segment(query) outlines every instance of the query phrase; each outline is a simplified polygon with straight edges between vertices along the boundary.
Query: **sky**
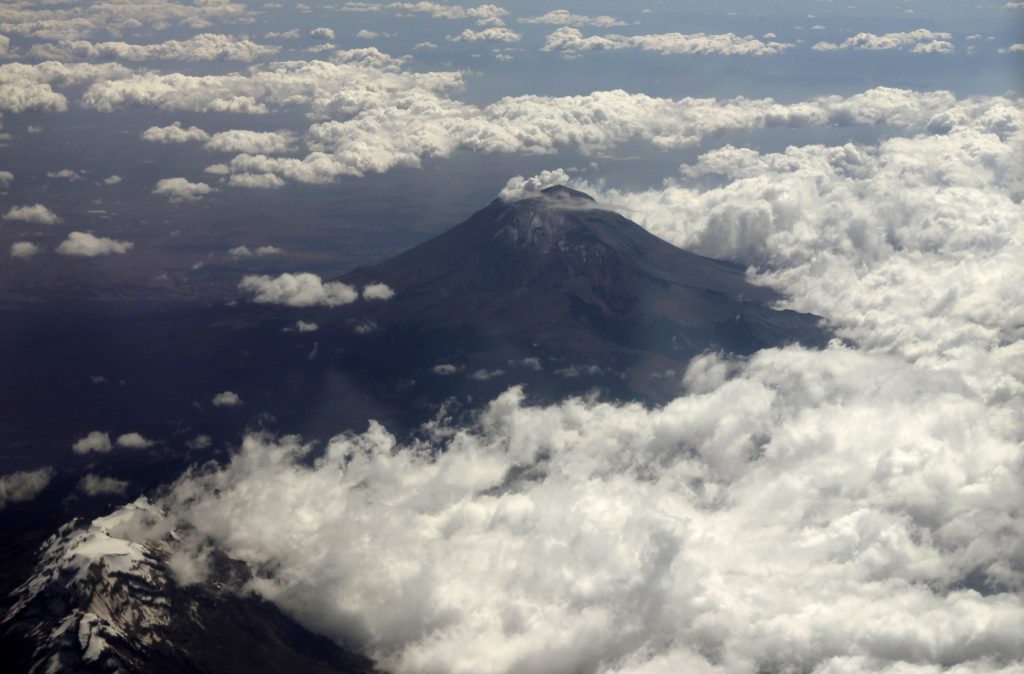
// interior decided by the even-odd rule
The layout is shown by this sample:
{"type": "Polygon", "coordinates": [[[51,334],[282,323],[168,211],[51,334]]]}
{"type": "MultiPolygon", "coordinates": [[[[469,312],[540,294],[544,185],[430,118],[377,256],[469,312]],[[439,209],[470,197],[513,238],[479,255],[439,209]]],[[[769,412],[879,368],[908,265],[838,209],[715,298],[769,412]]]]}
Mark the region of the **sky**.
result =
{"type": "MultiPolygon", "coordinates": [[[[181,583],[202,582],[212,547],[261,570],[248,587],[320,634],[361,648],[394,672],[891,672],[1020,672],[1024,663],[1024,317],[1024,2],[886,1],[453,3],[13,2],[0,5],[0,306],[6,315],[117,305],[202,306],[235,302],[330,307],[356,301],[387,301],[389,288],[344,288],[328,278],[393,255],[455,224],[497,196],[511,201],[558,182],[583,190],[674,245],[746,266],[749,280],[778,290],[782,306],[823,316],[837,337],[825,350],[779,347],[742,359],[707,353],[679,374],[681,395],[660,408],[578,399],[533,406],[513,381],[473,424],[441,423],[423,440],[401,443],[379,423],[317,444],[286,429],[250,432],[225,464],[183,475],[154,499],[164,520],[133,515],[92,524],[95,535],[130,540],[165,537],[169,523],[194,532],[176,543],[173,567],[181,583]]],[[[70,457],[148,451],[172,440],[85,426],[59,450],[70,457]]],[[[57,463],[48,456],[0,476],[0,506],[45,497],[57,463]]],[[[118,477],[89,473],[78,489],[115,499],[131,490],[118,477]]],[[[227,381],[211,406],[243,406],[227,381]]]]}

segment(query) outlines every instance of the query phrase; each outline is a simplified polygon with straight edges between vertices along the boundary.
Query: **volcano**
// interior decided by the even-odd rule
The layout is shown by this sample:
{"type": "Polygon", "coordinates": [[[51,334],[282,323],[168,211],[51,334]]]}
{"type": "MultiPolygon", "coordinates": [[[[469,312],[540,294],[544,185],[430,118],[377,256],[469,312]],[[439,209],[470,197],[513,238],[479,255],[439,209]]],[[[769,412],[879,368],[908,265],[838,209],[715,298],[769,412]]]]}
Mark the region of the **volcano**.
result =
{"type": "MultiPolygon", "coordinates": [[[[830,338],[817,316],[773,308],[782,297],[770,289],[749,283],[741,266],[687,252],[659,238],[622,215],[601,207],[589,194],[556,185],[527,198],[509,202],[497,199],[462,223],[419,246],[379,264],[353,271],[338,280],[357,286],[383,282],[395,291],[394,300],[361,309],[364,323],[379,331],[376,346],[389,349],[388,367],[423,372],[425,364],[451,366],[446,369],[491,375],[526,362],[536,381],[544,370],[577,380],[581,373],[595,376],[614,397],[660,399],[678,393],[678,388],[663,385],[695,356],[708,350],[742,355],[791,342],[820,347],[830,338]]],[[[534,387],[566,392],[549,377],[534,387]]],[[[352,364],[373,362],[362,352],[352,364]]],[[[492,376],[505,384],[518,377],[492,376]]]]}

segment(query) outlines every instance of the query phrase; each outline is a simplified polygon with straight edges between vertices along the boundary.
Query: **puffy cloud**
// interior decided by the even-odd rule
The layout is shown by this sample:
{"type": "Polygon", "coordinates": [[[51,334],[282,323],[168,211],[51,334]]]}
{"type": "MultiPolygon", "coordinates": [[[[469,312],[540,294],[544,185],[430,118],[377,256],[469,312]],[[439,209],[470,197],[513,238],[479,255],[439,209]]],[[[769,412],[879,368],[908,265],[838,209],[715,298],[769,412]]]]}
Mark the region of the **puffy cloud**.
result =
{"type": "Polygon", "coordinates": [[[121,176],[115,175],[111,175],[104,179],[103,183],[109,186],[119,184],[122,180],[121,176]]]}
{"type": "Polygon", "coordinates": [[[134,243],[127,241],[121,241],[103,237],[98,237],[90,233],[72,231],[65,240],[60,243],[56,249],[57,254],[70,256],[91,257],[113,254],[123,254],[130,250],[134,247],[134,243]]]}
{"type": "Polygon", "coordinates": [[[277,246],[267,245],[262,246],[252,249],[245,245],[241,245],[228,250],[228,255],[234,258],[243,258],[255,256],[262,256],[279,254],[284,251],[277,246]]]}
{"type": "Polygon", "coordinates": [[[314,115],[323,118],[354,115],[365,107],[389,105],[438,92],[458,90],[462,85],[462,74],[455,72],[408,73],[398,69],[402,61],[373,48],[336,52],[332,62],[318,60],[278,62],[255,67],[247,74],[193,76],[176,73],[161,75],[154,73],[138,74],[123,80],[98,82],[88,88],[82,97],[82,105],[106,112],[131,105],[203,112],[216,111],[262,114],[274,107],[307,105],[311,107],[314,115]]]}
{"type": "Polygon", "coordinates": [[[90,472],[82,478],[77,486],[78,490],[90,497],[105,495],[123,495],[129,486],[129,482],[111,477],[97,475],[90,472]]]}
{"type": "Polygon", "coordinates": [[[566,26],[581,26],[612,27],[628,25],[626,22],[607,15],[593,16],[577,15],[563,9],[550,11],[540,16],[517,19],[519,23],[530,24],[540,24],[566,26]]]}
{"type": "Polygon", "coordinates": [[[518,388],[499,396],[472,427],[437,427],[429,440],[403,445],[376,423],[365,434],[336,436],[314,461],[299,438],[250,434],[229,465],[184,475],[162,505],[174,518],[195,528],[196,551],[208,539],[258,574],[248,587],[321,634],[367,649],[385,670],[397,672],[661,671],[751,672],[798,667],[806,671],[895,671],[908,666],[985,671],[992,662],[1013,663],[1024,657],[1019,635],[1024,619],[1020,500],[1021,421],[1011,405],[993,404],[950,372],[836,346],[821,352],[793,348],[766,350],[741,363],[707,355],[692,364],[684,379],[690,392],[660,408],[572,400],[548,407],[528,406],[518,388]]]}
{"type": "Polygon", "coordinates": [[[64,169],[57,171],[47,172],[47,178],[56,179],[64,179],[70,182],[78,181],[83,179],[79,173],[70,169],[64,169]]]}
{"type": "Polygon", "coordinates": [[[219,407],[232,407],[241,406],[243,403],[237,393],[230,391],[224,391],[213,396],[211,401],[214,406],[219,407]]]}
{"type": "Polygon", "coordinates": [[[313,322],[309,322],[298,320],[295,326],[295,330],[300,333],[304,333],[317,331],[319,327],[317,323],[313,322]]]}
{"type": "Polygon", "coordinates": [[[20,221],[35,224],[44,224],[49,225],[62,223],[62,219],[44,205],[40,204],[32,204],[34,205],[15,206],[11,207],[3,217],[3,220],[12,221],[20,221]]]}
{"type": "Polygon", "coordinates": [[[237,21],[246,19],[247,9],[244,4],[232,2],[210,2],[184,3],[174,0],[147,0],[143,2],[103,2],[75,3],[63,6],[52,2],[36,3],[11,2],[0,5],[0,31],[19,34],[47,40],[74,40],[96,35],[118,36],[127,31],[136,31],[147,28],[160,31],[175,27],[190,29],[207,29],[213,21],[237,21]]]}
{"type": "Polygon", "coordinates": [[[4,170],[5,171],[0,171],[0,189],[7,190],[10,186],[14,180],[14,175],[12,172],[4,170]]]}
{"type": "Polygon", "coordinates": [[[10,503],[23,502],[33,499],[48,485],[55,475],[55,471],[50,467],[31,471],[19,471],[0,476],[0,511],[10,503]]]}
{"type": "Polygon", "coordinates": [[[365,286],[362,292],[363,299],[368,300],[391,300],[395,295],[394,290],[384,283],[375,283],[365,286]]]}
{"type": "Polygon", "coordinates": [[[922,130],[933,116],[958,104],[949,91],[920,92],[882,87],[851,96],[824,96],[783,105],[771,99],[666,99],[614,90],[581,96],[518,96],[505,98],[483,108],[455,100],[450,94],[461,86],[460,73],[411,73],[403,71],[401,61],[371,49],[339,53],[340,62],[288,62],[255,67],[247,74],[200,77],[145,75],[137,79],[96,84],[85,93],[84,104],[106,110],[129,104],[200,110],[234,108],[234,102],[244,100],[247,111],[265,111],[282,106],[307,105],[315,122],[303,137],[308,153],[302,157],[275,157],[261,151],[291,148],[290,139],[262,136],[261,140],[273,140],[272,147],[256,147],[235,156],[227,166],[238,186],[277,187],[282,179],[322,185],[342,176],[358,176],[402,166],[417,167],[425,157],[446,157],[457,151],[540,154],[556,152],[560,147],[573,147],[587,154],[604,152],[629,141],[643,140],[660,149],[693,146],[708,136],[763,128],[879,124],[922,130]]]}
{"type": "Polygon", "coordinates": [[[167,196],[172,201],[185,201],[198,200],[203,196],[215,191],[212,187],[204,183],[193,183],[182,177],[176,177],[159,180],[152,192],[155,194],[167,196]]]}
{"type": "Polygon", "coordinates": [[[31,242],[25,241],[20,241],[12,244],[10,248],[10,254],[12,258],[28,259],[36,255],[40,252],[40,247],[31,242]]]}
{"type": "Polygon", "coordinates": [[[186,442],[186,446],[190,449],[205,449],[213,445],[211,436],[202,434],[186,442]]]}
{"type": "MultiPolygon", "coordinates": [[[[679,378],[686,393],[662,406],[603,403],[589,398],[536,407],[515,387],[499,397],[468,427],[438,422],[404,445],[378,424],[315,448],[296,438],[249,434],[229,464],[189,470],[158,503],[184,534],[180,554],[198,564],[209,542],[253,569],[250,589],[319,633],[363,648],[392,672],[816,672],[1015,672],[1024,660],[1024,487],[1019,478],[1024,459],[1024,279],[1022,222],[1024,116],[1019,101],[878,89],[857,96],[821,98],[783,106],[770,101],[682,102],[627,97],[629,114],[643,129],[587,137],[587,148],[650,135],[654,111],[669,113],[658,138],[699,138],[715,129],[887,123],[913,132],[872,145],[812,145],[765,153],[729,146],[705,153],[657,189],[629,191],[579,184],[669,241],[751,266],[751,277],[781,290],[790,306],[824,315],[843,339],[822,350],[770,349],[737,361],[706,353],[679,378]]],[[[301,282],[257,278],[249,290],[288,304],[301,282]]],[[[544,186],[551,175],[510,182],[516,195],[544,186]]],[[[325,284],[314,275],[308,304],[322,304],[325,284]]],[[[437,375],[461,371],[453,363],[438,363],[437,375]]],[[[536,115],[553,99],[536,98],[536,115]]]]}
{"type": "Polygon", "coordinates": [[[481,368],[474,371],[469,375],[470,378],[477,381],[488,381],[497,377],[504,375],[505,371],[501,369],[489,370],[481,368]]]}
{"type": "Polygon", "coordinates": [[[18,113],[28,111],[67,111],[67,100],[65,96],[53,90],[53,86],[66,86],[98,81],[112,81],[131,74],[129,69],[117,64],[68,64],[51,61],[39,64],[11,63],[0,65],[0,110],[18,113]]]}
{"type": "Polygon", "coordinates": [[[56,43],[44,43],[33,45],[27,54],[31,58],[59,61],[108,58],[132,61],[161,60],[206,61],[240,61],[251,62],[261,57],[273,55],[280,51],[280,47],[259,44],[245,38],[239,38],[227,35],[202,33],[185,40],[171,40],[160,43],[144,45],[121,42],[94,43],[84,40],[62,40],[56,43]]]}
{"type": "Polygon", "coordinates": [[[477,31],[470,29],[466,29],[456,35],[446,37],[447,40],[453,42],[502,42],[506,43],[517,42],[523,37],[520,34],[507,28],[501,27],[493,27],[477,31]]]}
{"type": "Polygon", "coordinates": [[[252,295],[253,302],[267,304],[278,304],[296,307],[321,306],[335,307],[351,303],[358,299],[359,294],[355,288],[340,282],[323,282],[319,276],[311,273],[285,273],[275,277],[260,275],[246,275],[239,284],[239,289],[252,295]]]}
{"type": "Polygon", "coordinates": [[[145,449],[154,445],[153,441],[147,439],[137,432],[130,432],[119,436],[116,441],[117,447],[132,449],[145,449]]]}
{"type": "Polygon", "coordinates": [[[864,32],[856,34],[840,43],[820,42],[813,45],[812,49],[820,51],[827,51],[853,49],[860,50],[881,50],[908,49],[915,53],[949,53],[955,50],[950,33],[936,32],[921,28],[913,31],[888,33],[880,35],[864,32]]]}
{"type": "Polygon", "coordinates": [[[278,176],[272,173],[237,173],[231,175],[228,180],[228,184],[235,187],[239,187],[257,189],[276,189],[285,186],[285,181],[278,176]]]}
{"type": "Polygon", "coordinates": [[[265,38],[286,39],[297,39],[300,37],[300,33],[298,29],[292,29],[285,31],[275,31],[269,32],[264,35],[265,38]]]}
{"type": "Polygon", "coordinates": [[[695,164],[682,167],[681,178],[649,192],[594,191],[602,201],[613,204],[662,238],[699,253],[754,266],[758,282],[771,285],[790,298],[787,305],[826,317],[841,336],[863,347],[954,370],[992,398],[1019,398],[1024,392],[1024,371],[1014,363],[1021,355],[1024,318],[1024,253],[1021,236],[1024,172],[1018,158],[1024,150],[1024,110],[1009,99],[966,99],[933,117],[928,124],[930,133],[886,140],[875,146],[804,146],[767,154],[728,146],[705,154],[695,164]],[[696,186],[710,177],[715,188],[696,186]]]}
{"type": "Polygon", "coordinates": [[[108,433],[100,431],[93,431],[76,441],[72,446],[72,450],[78,454],[88,454],[92,452],[101,453],[107,453],[111,451],[112,447],[111,441],[108,433]]]}
{"type": "Polygon", "coordinates": [[[518,176],[511,178],[498,196],[504,201],[509,202],[536,195],[544,189],[556,185],[570,183],[570,177],[564,169],[556,169],[554,170],[545,170],[538,174],[529,178],[518,176]]]}
{"type": "Polygon", "coordinates": [[[407,72],[402,61],[371,48],[337,53],[332,61],[284,62],[255,66],[246,73],[204,76],[141,74],[131,78],[94,84],[83,94],[83,105],[103,110],[136,105],[192,110],[228,110],[262,113],[304,105],[314,122],[304,136],[307,153],[302,157],[277,157],[268,153],[293,149],[292,138],[237,130],[224,133],[237,141],[222,148],[244,150],[227,164],[238,186],[275,187],[280,179],[323,184],[342,176],[359,176],[400,166],[418,167],[424,158],[449,156],[456,151],[499,153],[554,153],[561,147],[573,147],[587,154],[607,151],[623,143],[642,139],[659,149],[692,146],[709,136],[764,128],[880,124],[922,129],[934,115],[958,104],[951,92],[921,92],[881,87],[850,96],[824,96],[786,104],[769,99],[667,99],[620,91],[601,91],[582,96],[513,96],[481,108],[458,100],[453,94],[463,86],[460,72],[407,72]],[[246,145],[258,139],[261,145],[246,145]]]}
{"type": "Polygon", "coordinates": [[[142,138],[147,141],[167,144],[171,143],[200,142],[205,142],[210,140],[210,135],[202,129],[195,126],[184,128],[180,122],[175,122],[168,126],[162,127],[155,126],[150,127],[143,132],[142,138]]]}
{"type": "Polygon", "coordinates": [[[335,32],[333,29],[325,27],[317,27],[319,28],[312,29],[309,33],[311,37],[323,38],[329,40],[335,39],[335,32]]]}
{"type": "Polygon", "coordinates": [[[286,153],[291,151],[295,142],[295,135],[291,132],[286,130],[271,132],[260,132],[248,130],[230,130],[214,134],[205,145],[206,149],[219,152],[259,154],[271,154],[286,153]]]}
{"type": "Polygon", "coordinates": [[[765,42],[752,36],[741,37],[731,33],[721,34],[685,34],[675,33],[626,36],[620,35],[604,35],[584,37],[580,30],[570,27],[563,27],[548,35],[543,50],[560,52],[570,56],[593,50],[609,50],[638,49],[666,54],[705,54],[762,56],[778,54],[794,45],[788,43],[765,42]]]}
{"type": "Polygon", "coordinates": [[[400,13],[420,13],[429,14],[432,18],[450,20],[475,19],[479,24],[494,25],[501,25],[503,17],[508,15],[508,11],[501,7],[491,4],[482,4],[475,7],[468,7],[460,5],[425,1],[418,2],[394,2],[383,4],[377,4],[366,2],[346,2],[342,7],[342,11],[365,12],[377,12],[385,9],[396,10],[400,13]]]}

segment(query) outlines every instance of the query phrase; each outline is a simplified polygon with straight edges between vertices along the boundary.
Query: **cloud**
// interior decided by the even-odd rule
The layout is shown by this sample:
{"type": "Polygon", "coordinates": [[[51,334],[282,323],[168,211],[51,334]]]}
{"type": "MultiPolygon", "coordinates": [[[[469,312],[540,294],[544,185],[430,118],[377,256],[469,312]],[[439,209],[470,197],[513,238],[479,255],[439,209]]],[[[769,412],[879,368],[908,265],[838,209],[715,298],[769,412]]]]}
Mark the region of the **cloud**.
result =
{"type": "Polygon", "coordinates": [[[263,256],[280,254],[284,251],[277,246],[267,245],[262,246],[252,249],[245,245],[241,245],[228,250],[228,255],[234,258],[243,258],[255,256],[263,256]]]}
{"type": "Polygon", "coordinates": [[[111,441],[108,433],[100,431],[93,431],[78,440],[72,445],[72,449],[75,453],[84,455],[92,452],[101,453],[107,453],[111,451],[112,447],[111,441]]]}
{"type": "Polygon", "coordinates": [[[295,325],[295,330],[300,333],[304,333],[317,331],[319,327],[317,323],[313,322],[309,322],[298,320],[295,325]]]}
{"type": "MultiPolygon", "coordinates": [[[[852,97],[826,97],[785,105],[769,101],[670,101],[623,96],[573,99],[581,116],[621,103],[642,129],[621,131],[672,145],[722,129],[887,123],[902,132],[875,144],[807,145],[769,153],[731,146],[705,152],[655,189],[627,190],[575,183],[669,241],[749,266],[752,280],[780,289],[788,306],[824,315],[842,339],[819,351],[792,347],[764,350],[742,360],[705,353],[678,376],[685,393],[663,405],[614,404],[581,397],[543,406],[528,403],[527,391],[511,387],[469,424],[439,421],[403,444],[378,423],[322,444],[252,432],[227,464],[191,469],[156,503],[169,517],[149,536],[164,536],[170,524],[183,533],[178,552],[199,579],[211,543],[254,573],[246,588],[336,641],[361,648],[391,672],[816,672],[1012,672],[1024,658],[1024,560],[1021,467],[1024,460],[1024,249],[1020,234],[1024,113],[1015,99],[877,89],[852,97]]],[[[566,99],[538,98],[518,110],[560,116],[566,99]]],[[[619,141],[614,118],[586,140],[588,148],[619,141]]],[[[146,530],[138,509],[119,511],[134,532],[146,530]]],[[[511,181],[516,194],[546,184],[542,178],[511,181]]],[[[315,275],[309,304],[319,304],[324,283],[315,275]]],[[[438,375],[462,371],[452,363],[437,363],[438,375]]],[[[276,279],[255,276],[257,293],[276,279]]],[[[289,283],[271,301],[290,298],[289,283]]],[[[589,128],[581,121],[552,128],[589,128]]]]}
{"type": "Polygon", "coordinates": [[[460,366],[448,363],[441,363],[443,364],[438,364],[432,367],[431,371],[436,375],[447,376],[455,374],[461,370],[460,366]]]}
{"type": "Polygon", "coordinates": [[[123,254],[130,250],[134,247],[134,243],[127,241],[120,241],[103,237],[97,237],[90,233],[74,231],[55,249],[58,254],[70,256],[92,257],[111,254],[123,254]]]}
{"type": "Polygon", "coordinates": [[[271,155],[292,152],[295,141],[295,134],[290,131],[251,131],[247,129],[232,129],[211,134],[194,125],[184,129],[179,121],[169,126],[153,126],[142,132],[142,139],[164,143],[198,141],[206,143],[205,148],[211,152],[271,155]]]}
{"type": "Polygon", "coordinates": [[[321,38],[329,40],[335,40],[335,32],[333,29],[325,27],[319,27],[311,30],[308,34],[312,37],[321,38]]]}
{"type": "Polygon", "coordinates": [[[63,169],[58,171],[47,172],[47,178],[54,179],[65,179],[72,183],[83,179],[79,173],[70,169],[63,169]]]}
{"type": "Polygon", "coordinates": [[[446,39],[451,42],[467,42],[471,43],[482,42],[499,42],[508,43],[520,41],[522,37],[519,33],[503,27],[495,27],[477,31],[470,29],[466,29],[457,35],[451,36],[447,36],[446,39]]]}
{"type": "Polygon", "coordinates": [[[34,499],[48,485],[55,475],[54,469],[48,467],[42,469],[27,471],[19,471],[0,476],[0,511],[10,503],[22,502],[34,499]]]}
{"type": "Polygon", "coordinates": [[[9,171],[0,171],[0,189],[5,190],[9,189],[14,180],[14,174],[9,171]]]}
{"type": "Polygon", "coordinates": [[[425,1],[418,2],[394,2],[383,4],[377,4],[366,2],[347,2],[341,7],[342,11],[363,12],[377,12],[385,9],[394,10],[401,14],[407,13],[420,13],[429,14],[432,18],[450,20],[475,19],[479,25],[502,25],[502,17],[508,16],[508,11],[501,7],[491,4],[482,4],[475,7],[468,7],[460,5],[425,1]]]}
{"type": "Polygon", "coordinates": [[[123,181],[121,177],[117,175],[111,175],[104,179],[103,183],[110,186],[118,184],[123,181]]]}
{"type": "Polygon", "coordinates": [[[573,14],[567,10],[560,9],[551,11],[539,16],[518,19],[518,23],[529,24],[541,24],[567,26],[584,26],[609,27],[626,26],[626,22],[607,15],[589,16],[573,14]]]}
{"type": "Polygon", "coordinates": [[[203,33],[184,40],[171,40],[159,43],[143,45],[120,42],[93,43],[86,40],[62,40],[56,43],[42,43],[33,45],[28,52],[28,58],[56,61],[109,58],[130,61],[167,60],[194,61],[238,61],[251,62],[261,57],[273,55],[280,51],[280,47],[259,44],[245,38],[239,38],[227,35],[203,33]]]}
{"type": "Polygon", "coordinates": [[[43,111],[62,112],[68,110],[67,97],[53,90],[53,86],[71,86],[96,81],[111,81],[131,74],[131,70],[118,64],[68,64],[51,61],[34,65],[19,63],[0,64],[0,110],[17,113],[29,111],[43,111]]]}
{"type": "Polygon", "coordinates": [[[561,169],[545,170],[539,174],[529,178],[518,176],[511,178],[498,196],[505,202],[510,202],[539,194],[542,190],[555,185],[566,184],[570,182],[570,177],[566,171],[561,169]]]}
{"type": "Polygon", "coordinates": [[[387,285],[383,283],[374,283],[365,286],[362,292],[363,299],[368,300],[390,300],[395,296],[395,292],[387,285]]]}
{"type": "Polygon", "coordinates": [[[38,254],[41,250],[36,244],[26,241],[22,241],[11,244],[10,251],[11,258],[28,259],[38,254]]]}
{"type": "Polygon", "coordinates": [[[908,138],[890,138],[873,147],[857,145],[792,147],[775,154],[728,146],[708,153],[681,169],[681,176],[657,189],[636,192],[601,190],[580,183],[605,204],[612,204],[659,236],[695,252],[751,266],[755,282],[773,286],[789,298],[785,306],[824,316],[840,336],[868,351],[895,355],[905,360],[955,372],[987,398],[1017,401],[1024,391],[1024,371],[1015,362],[1020,358],[1024,270],[1018,262],[1024,255],[1019,236],[1020,208],[1018,201],[1024,180],[1017,158],[1022,150],[1024,113],[1007,99],[968,99],[931,118],[929,132],[908,138]]]}
{"type": "Polygon", "coordinates": [[[707,34],[703,33],[689,34],[671,33],[627,36],[619,35],[605,35],[586,37],[577,28],[563,27],[548,35],[543,50],[560,52],[570,57],[593,50],[609,50],[638,49],[666,54],[704,54],[761,56],[779,54],[794,45],[787,43],[765,42],[752,36],[741,37],[732,33],[720,34],[707,34]]]}
{"type": "Polygon", "coordinates": [[[154,445],[154,442],[145,438],[137,432],[130,432],[119,436],[116,441],[117,447],[132,449],[145,449],[154,445]]]}
{"type": "Polygon", "coordinates": [[[273,173],[237,173],[231,175],[228,180],[230,186],[255,189],[277,189],[285,186],[285,181],[273,173]]]}
{"type": "Polygon", "coordinates": [[[197,200],[215,191],[215,189],[204,183],[193,183],[182,177],[160,179],[152,192],[155,194],[167,196],[171,201],[190,201],[197,200]]]}
{"type": "Polygon", "coordinates": [[[84,476],[80,481],[78,485],[78,490],[90,497],[105,495],[123,495],[129,486],[130,482],[110,477],[102,476],[91,473],[84,476]]]}
{"type": "Polygon", "coordinates": [[[952,37],[951,33],[934,32],[924,28],[906,32],[896,32],[879,35],[863,32],[853,36],[840,43],[820,42],[813,45],[812,49],[820,51],[827,51],[853,49],[858,50],[879,50],[908,49],[914,53],[949,53],[955,51],[955,47],[951,41],[952,37]]]}
{"type": "Polygon", "coordinates": [[[462,87],[462,74],[458,72],[409,73],[398,69],[404,59],[394,58],[372,47],[336,52],[330,61],[285,61],[252,67],[247,74],[193,76],[176,73],[161,75],[154,73],[137,74],[124,80],[96,82],[83,93],[81,101],[84,107],[106,111],[132,106],[203,112],[234,112],[250,114],[266,114],[273,108],[311,106],[314,117],[325,118],[355,114],[363,107],[417,97],[424,92],[454,91],[462,87]]]}
{"type": "MultiPolygon", "coordinates": [[[[83,96],[83,106],[109,111],[130,105],[201,111],[228,110],[263,113],[303,106],[314,121],[304,134],[304,157],[272,156],[264,152],[242,152],[226,163],[235,185],[246,187],[277,187],[285,180],[324,185],[342,176],[361,176],[398,167],[418,167],[425,158],[446,157],[458,152],[546,154],[570,147],[590,156],[629,142],[643,141],[658,149],[673,149],[697,145],[704,139],[726,133],[769,128],[799,128],[876,124],[923,130],[933,115],[957,105],[957,97],[946,91],[918,91],[880,87],[850,96],[823,96],[784,104],[771,99],[666,99],[617,90],[562,97],[528,95],[507,97],[481,108],[461,101],[453,95],[463,87],[461,72],[406,72],[402,61],[370,48],[337,53],[334,61],[286,62],[254,66],[245,74],[198,76],[145,74],[128,79],[93,84],[83,96]]],[[[245,148],[255,150],[298,148],[288,139],[274,139],[272,147],[245,148]]]]}
{"type": "Polygon", "coordinates": [[[202,434],[186,442],[186,446],[190,449],[205,449],[212,446],[212,438],[208,435],[202,434]]]}
{"type": "Polygon", "coordinates": [[[278,304],[296,307],[322,306],[333,307],[340,306],[354,302],[360,295],[352,286],[339,282],[323,282],[319,276],[311,273],[285,273],[275,277],[260,275],[246,275],[239,284],[239,290],[252,295],[253,302],[265,304],[278,304]]]}
{"type": "Polygon", "coordinates": [[[470,379],[478,381],[487,381],[504,375],[505,371],[501,369],[489,370],[482,368],[476,370],[469,374],[470,379]]]}
{"type": "Polygon", "coordinates": [[[214,395],[211,401],[214,406],[219,407],[234,407],[243,405],[241,398],[235,393],[231,391],[225,391],[214,395]]]}
{"type": "Polygon", "coordinates": [[[153,126],[147,129],[142,133],[142,138],[147,141],[166,144],[171,143],[182,143],[195,141],[200,142],[205,142],[210,139],[210,135],[205,131],[195,126],[184,128],[179,121],[164,127],[153,126]]]}
{"type": "Polygon", "coordinates": [[[8,3],[0,7],[0,30],[43,40],[71,40],[85,38],[95,35],[118,36],[125,32],[146,31],[161,31],[173,28],[195,30],[208,28],[213,21],[228,22],[248,20],[248,10],[243,3],[223,2],[182,3],[171,0],[151,0],[146,2],[126,3],[76,3],[62,7],[54,3],[8,3]]]}
{"type": "Polygon", "coordinates": [[[32,204],[34,205],[15,206],[11,207],[3,217],[3,220],[12,221],[20,221],[35,224],[44,224],[49,225],[62,223],[62,219],[44,205],[40,204],[32,204]]]}
{"type": "Polygon", "coordinates": [[[657,408],[571,400],[548,407],[529,406],[518,388],[507,391],[469,428],[439,428],[431,439],[402,446],[377,423],[364,434],[337,436],[315,460],[299,438],[250,434],[228,466],[185,475],[161,504],[175,520],[195,528],[193,546],[208,540],[258,573],[248,587],[321,634],[365,648],[385,670],[394,672],[653,671],[753,672],[798,665],[808,671],[894,671],[909,664],[983,671],[989,661],[1017,662],[1024,652],[1017,635],[1024,622],[1020,538],[1009,533],[1021,525],[1014,504],[1024,495],[1015,471],[1022,456],[1012,406],[991,404],[948,372],[836,346],[822,352],[791,348],[762,351],[747,361],[725,361],[711,354],[692,364],[686,375],[688,394],[657,408]]]}

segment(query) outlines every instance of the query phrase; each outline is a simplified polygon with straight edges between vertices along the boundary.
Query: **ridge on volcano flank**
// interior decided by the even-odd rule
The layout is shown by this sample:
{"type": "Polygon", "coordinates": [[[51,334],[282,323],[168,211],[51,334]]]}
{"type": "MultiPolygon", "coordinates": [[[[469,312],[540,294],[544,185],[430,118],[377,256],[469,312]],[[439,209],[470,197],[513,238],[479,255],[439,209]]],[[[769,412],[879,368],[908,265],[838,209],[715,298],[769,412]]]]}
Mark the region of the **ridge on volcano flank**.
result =
{"type": "Polygon", "coordinates": [[[510,202],[497,199],[459,225],[418,246],[378,265],[359,269],[339,279],[354,286],[383,281],[397,292],[394,301],[359,310],[384,330],[378,336],[386,341],[416,333],[416,348],[400,347],[399,354],[449,362],[468,361],[467,366],[506,363],[513,356],[546,356],[556,361],[593,363],[610,370],[631,371],[629,389],[642,394],[649,391],[633,374],[666,370],[710,349],[746,355],[762,348],[797,342],[818,347],[829,339],[817,316],[770,308],[779,297],[773,290],[749,284],[740,266],[687,252],[657,237],[621,215],[603,208],[587,194],[557,185],[530,197],[510,202]]]}

